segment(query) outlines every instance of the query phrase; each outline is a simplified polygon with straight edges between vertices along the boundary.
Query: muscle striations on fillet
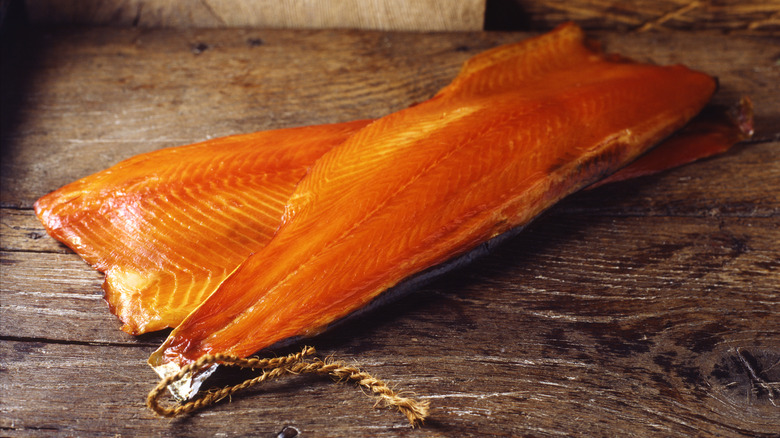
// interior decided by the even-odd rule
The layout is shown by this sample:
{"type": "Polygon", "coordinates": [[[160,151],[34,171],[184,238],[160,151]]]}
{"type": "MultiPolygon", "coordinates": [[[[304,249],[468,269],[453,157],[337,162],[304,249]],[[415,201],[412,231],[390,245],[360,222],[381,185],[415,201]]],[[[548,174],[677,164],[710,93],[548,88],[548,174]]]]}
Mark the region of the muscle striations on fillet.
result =
{"type": "MultiPolygon", "coordinates": [[[[177,167],[204,165],[204,153],[190,153],[198,148],[215,158],[234,156],[240,148],[257,148],[266,132],[217,139],[201,144],[143,154],[111,168],[111,179],[101,172],[43,198],[37,205],[37,211],[51,235],[73,248],[88,261],[107,273],[105,288],[107,301],[125,323],[123,329],[134,334],[175,326],[211,292],[245,257],[265,245],[279,225],[284,204],[279,201],[280,190],[289,194],[303,173],[302,163],[309,162],[311,166],[318,157],[337,143],[315,135],[276,145],[280,147],[294,147],[302,161],[285,170],[272,170],[280,161],[264,163],[277,178],[262,179],[248,191],[242,169],[257,173],[255,168],[241,166],[232,159],[228,162],[231,175],[223,178],[222,184],[230,186],[219,192],[205,190],[196,184],[189,191],[198,193],[196,204],[207,200],[214,205],[225,199],[225,194],[238,191],[245,195],[235,216],[247,230],[243,239],[236,239],[236,230],[225,228],[224,214],[202,214],[194,222],[174,221],[174,227],[167,226],[175,212],[166,206],[153,215],[152,209],[160,210],[158,201],[177,198],[184,188],[164,178],[146,178],[151,174],[164,173],[174,157],[177,167]],[[135,200],[137,213],[145,217],[145,227],[134,226],[117,216],[111,221],[112,210],[127,209],[127,204],[116,200],[128,194],[118,187],[139,177],[144,177],[143,190],[135,200]],[[225,246],[230,245],[229,257],[210,258],[210,263],[195,268],[182,257],[186,248],[202,255],[225,246]],[[154,254],[156,262],[144,257],[130,257],[140,245],[146,254],[154,254]],[[62,203],[80,199],[64,209],[62,203]],[[102,206],[98,211],[86,204],[102,206]]],[[[728,150],[735,143],[750,137],[752,130],[752,110],[748,99],[730,110],[705,108],[690,124],[634,162],[588,188],[649,174],[728,150]]],[[[346,124],[320,126],[318,130],[333,130],[333,134],[354,132],[371,121],[365,120],[346,124]]]]}
{"type": "Polygon", "coordinates": [[[240,265],[221,285],[170,334],[164,345],[149,358],[153,367],[170,369],[167,364],[183,365],[207,353],[230,353],[245,356],[291,337],[312,335],[362,307],[404,279],[467,252],[483,242],[527,222],[565,196],[618,169],[685,124],[706,104],[715,89],[715,79],[681,66],[662,67],[635,63],[593,51],[584,44],[580,29],[568,24],[549,34],[520,43],[494,49],[469,61],[452,83],[428,101],[377,120],[350,136],[345,142],[324,153],[297,186],[285,207],[282,225],[270,242],[240,265]]]}
{"type": "Polygon", "coordinates": [[[192,145],[155,151],[128,159],[108,169],[70,184],[40,199],[35,206],[36,212],[50,234],[69,246],[89,263],[106,274],[104,288],[109,305],[124,324],[123,330],[135,334],[175,326],[210,293],[247,257],[264,246],[277,230],[284,207],[299,180],[323,153],[369,122],[356,121],[347,123],[275,130],[220,138],[192,145]]]}

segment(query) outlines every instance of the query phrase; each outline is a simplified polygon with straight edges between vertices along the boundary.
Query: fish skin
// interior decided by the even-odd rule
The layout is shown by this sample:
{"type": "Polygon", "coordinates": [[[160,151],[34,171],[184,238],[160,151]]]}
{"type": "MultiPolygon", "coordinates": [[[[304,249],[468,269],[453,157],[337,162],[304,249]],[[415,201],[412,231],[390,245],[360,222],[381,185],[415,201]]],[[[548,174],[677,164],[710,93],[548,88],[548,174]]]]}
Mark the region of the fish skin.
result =
{"type": "Polygon", "coordinates": [[[285,204],[298,182],[321,155],[367,124],[369,119],[343,123],[275,130],[219,138],[191,145],[164,149],[132,157],[110,168],[67,185],[39,199],[35,205],[36,213],[50,235],[66,244],[91,265],[106,274],[103,290],[110,308],[124,324],[121,328],[132,335],[177,326],[244,259],[267,243],[277,230],[285,204]]]}
{"type": "Polygon", "coordinates": [[[288,202],[279,231],[265,247],[248,258],[215,291],[173,331],[163,345],[149,359],[156,369],[170,363],[184,365],[207,353],[228,353],[246,356],[290,337],[312,335],[360,308],[403,279],[469,251],[481,243],[524,224],[567,195],[615,171],[685,124],[706,104],[717,86],[713,78],[680,66],[663,67],[639,64],[601,54],[585,47],[580,29],[568,24],[547,35],[493,51],[485,66],[467,63],[458,78],[430,100],[373,122],[321,157],[297,187],[288,202]],[[505,70],[517,55],[527,62],[550,49],[544,41],[561,38],[577,46],[575,57],[564,51],[546,58],[555,61],[567,57],[578,62],[540,70],[539,76],[520,74],[516,84],[505,70]],[[501,49],[517,52],[509,56],[501,56],[501,49]]]}

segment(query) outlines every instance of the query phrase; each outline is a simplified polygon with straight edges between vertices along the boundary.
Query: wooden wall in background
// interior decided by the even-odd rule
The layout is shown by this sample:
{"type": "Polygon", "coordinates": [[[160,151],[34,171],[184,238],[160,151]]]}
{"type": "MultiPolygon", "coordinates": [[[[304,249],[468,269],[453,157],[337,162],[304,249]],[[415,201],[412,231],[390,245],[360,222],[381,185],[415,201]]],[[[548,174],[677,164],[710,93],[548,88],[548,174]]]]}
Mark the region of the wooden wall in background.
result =
{"type": "Polygon", "coordinates": [[[198,1],[144,0],[26,0],[28,11],[32,22],[46,24],[71,24],[130,25],[146,27],[254,27],[277,28],[348,28],[405,31],[423,30],[428,31],[465,31],[482,30],[484,20],[485,0],[240,0],[202,0],[198,1]]]}
{"type": "Polygon", "coordinates": [[[155,27],[239,27],[294,28],[349,28],[391,30],[436,31],[499,30],[546,30],[564,21],[572,20],[589,29],[636,30],[702,30],[706,29],[780,35],[780,0],[443,0],[201,0],[197,2],[181,0],[25,0],[31,20],[39,24],[74,24],[155,27]]]}

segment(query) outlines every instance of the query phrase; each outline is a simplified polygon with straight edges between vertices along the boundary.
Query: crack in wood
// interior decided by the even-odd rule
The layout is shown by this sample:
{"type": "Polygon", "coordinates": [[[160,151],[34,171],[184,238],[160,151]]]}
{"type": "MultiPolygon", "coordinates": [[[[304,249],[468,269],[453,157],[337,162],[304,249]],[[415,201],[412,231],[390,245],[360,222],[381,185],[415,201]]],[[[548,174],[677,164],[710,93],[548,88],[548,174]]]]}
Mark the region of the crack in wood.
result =
{"type": "Polygon", "coordinates": [[[780,11],[777,11],[769,17],[760,20],[756,20],[751,22],[746,26],[749,31],[755,31],[759,30],[763,27],[776,26],[780,26],[780,11]]]}
{"type": "Polygon", "coordinates": [[[765,369],[763,369],[761,365],[754,356],[747,352],[744,348],[738,347],[736,352],[742,366],[749,376],[751,387],[751,392],[757,397],[764,393],[767,397],[770,403],[774,406],[778,406],[775,397],[776,393],[780,398],[780,381],[770,381],[764,377],[769,370],[780,364],[780,358],[776,363],[765,369]]]}
{"type": "Polygon", "coordinates": [[[75,345],[84,346],[107,347],[136,348],[156,348],[159,346],[159,342],[142,342],[128,343],[104,341],[88,341],[66,340],[48,338],[15,336],[6,336],[0,335],[0,341],[30,343],[54,344],[61,345],[75,345]]]}

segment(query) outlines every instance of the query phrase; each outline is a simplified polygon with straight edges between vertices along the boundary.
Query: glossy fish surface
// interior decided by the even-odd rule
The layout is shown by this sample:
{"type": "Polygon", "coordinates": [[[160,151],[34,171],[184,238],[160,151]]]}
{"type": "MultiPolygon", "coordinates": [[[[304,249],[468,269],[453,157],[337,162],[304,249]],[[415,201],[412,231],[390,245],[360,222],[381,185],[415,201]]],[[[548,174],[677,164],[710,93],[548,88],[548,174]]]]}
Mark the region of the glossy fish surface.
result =
{"type": "MultiPolygon", "coordinates": [[[[268,169],[242,165],[244,159],[255,159],[252,154],[237,154],[239,148],[260,154],[265,137],[286,133],[293,134],[296,130],[233,136],[213,140],[199,144],[153,152],[139,156],[43,197],[36,206],[38,214],[51,235],[65,243],[96,267],[107,273],[104,289],[112,309],[124,323],[123,329],[133,335],[178,325],[190,311],[199,305],[213,289],[249,255],[265,245],[279,226],[284,208],[278,197],[289,196],[304,172],[304,165],[311,166],[325,151],[372,121],[364,120],[301,130],[301,134],[332,131],[333,139],[312,134],[275,144],[279,148],[293,148],[297,158],[287,164],[268,155],[262,165],[268,169]],[[200,194],[195,201],[188,201],[195,208],[208,198],[211,205],[217,205],[231,189],[246,190],[247,173],[276,175],[273,179],[257,179],[241,203],[232,206],[254,214],[240,215],[245,233],[225,229],[226,219],[209,211],[200,215],[180,214],[183,208],[166,208],[162,210],[147,210],[145,205],[175,200],[183,188],[165,178],[148,176],[164,173],[172,163],[196,168],[205,164],[205,155],[221,161],[230,175],[223,184],[239,184],[219,192],[206,190],[196,181],[191,187],[200,194]],[[194,253],[207,254],[226,245],[233,249],[194,270],[181,255],[194,253]],[[136,205],[133,209],[146,226],[133,226],[132,222],[117,219],[109,220],[110,210],[132,208],[128,203],[136,205]],[[144,181],[128,189],[128,181],[144,181]],[[143,254],[154,254],[153,259],[143,254]]],[[[746,98],[739,106],[730,109],[706,108],[690,123],[634,162],[588,188],[654,173],[728,150],[736,142],[749,138],[752,131],[752,107],[746,98]]],[[[199,177],[210,177],[209,172],[200,172],[199,177]]]]}
{"type": "Polygon", "coordinates": [[[716,87],[715,79],[681,66],[664,67],[636,63],[594,51],[585,44],[581,30],[567,24],[544,36],[489,51],[468,61],[456,79],[430,100],[372,122],[323,154],[295,188],[285,205],[280,228],[269,242],[239,265],[200,306],[188,315],[150,359],[150,364],[164,373],[209,353],[229,353],[245,356],[289,338],[312,335],[361,308],[408,277],[463,254],[486,241],[525,224],[565,196],[617,170],[684,125],[706,104],[716,87]]]}
{"type": "Polygon", "coordinates": [[[70,247],[96,269],[105,272],[104,294],[112,310],[124,324],[122,330],[135,334],[176,326],[248,256],[266,244],[277,230],[286,203],[298,182],[318,158],[369,121],[283,129],[219,138],[192,145],[163,149],[133,157],[103,171],[72,183],[39,199],[35,206],[36,213],[50,234],[70,247]]]}

